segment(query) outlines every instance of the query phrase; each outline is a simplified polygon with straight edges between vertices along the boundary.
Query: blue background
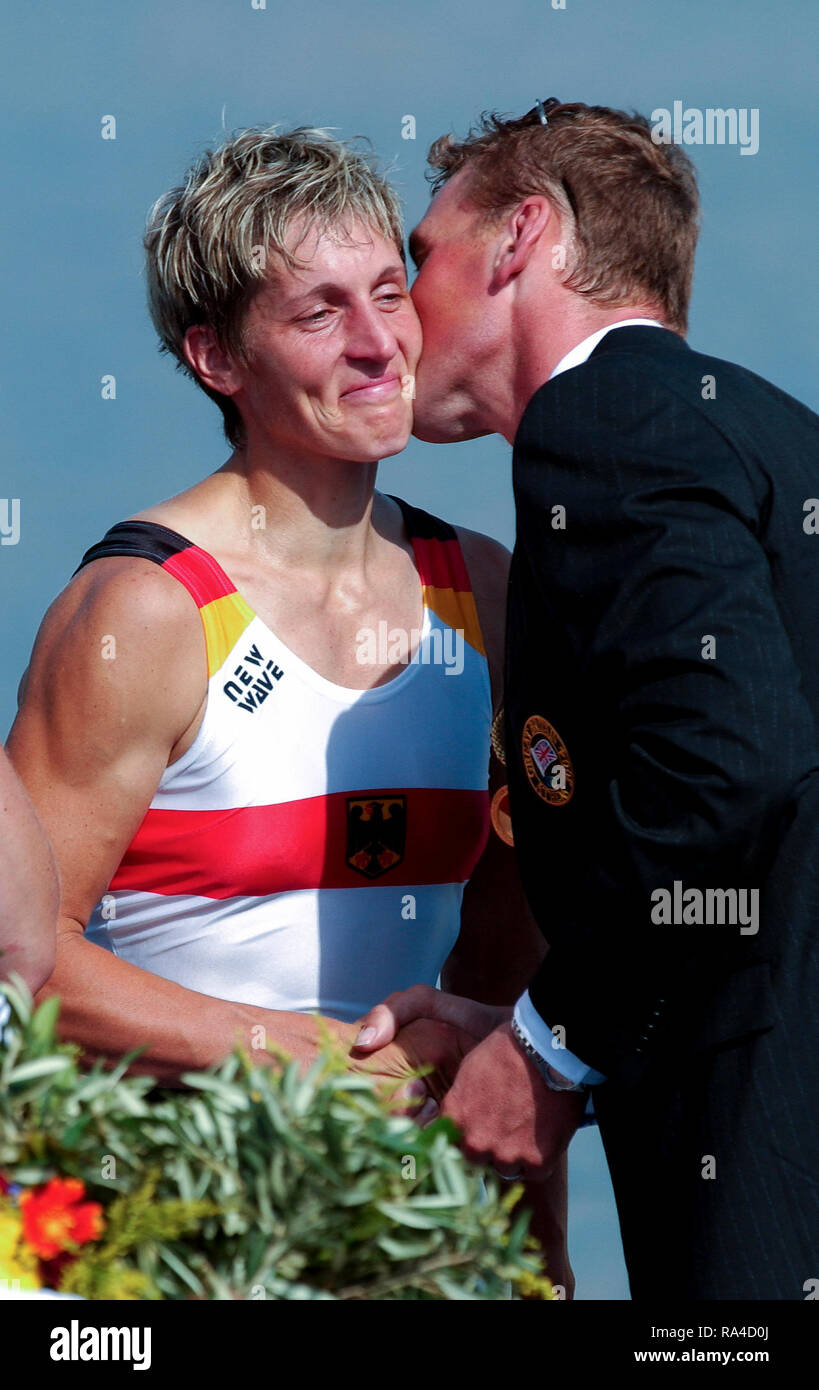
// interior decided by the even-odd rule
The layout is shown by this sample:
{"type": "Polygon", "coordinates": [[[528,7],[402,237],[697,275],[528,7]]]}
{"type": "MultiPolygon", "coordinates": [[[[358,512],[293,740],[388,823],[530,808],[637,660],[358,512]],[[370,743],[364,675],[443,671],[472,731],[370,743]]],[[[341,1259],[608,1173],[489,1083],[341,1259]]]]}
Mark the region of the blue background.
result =
{"type": "MultiPolygon", "coordinates": [[[[462,131],[484,107],[520,114],[547,95],[650,112],[680,99],[686,106],[759,108],[760,152],[744,157],[737,146],[695,147],[704,211],[690,334],[691,345],[743,363],[815,407],[816,220],[815,113],[817,9],[809,0],[774,7],[769,0],[690,0],[672,5],[646,0],[566,0],[565,10],[532,0],[416,0],[410,5],[361,0],[253,7],[250,0],[6,1],[0,34],[5,57],[2,287],[4,302],[2,394],[4,433],[0,496],[21,499],[21,540],[0,548],[0,734],[13,719],[16,689],[40,618],[87,548],[110,524],[205,477],[227,457],[218,411],[158,353],[144,304],[141,238],[147,208],[223,130],[273,121],[331,126],[342,136],[367,134],[391,171],[412,224],[426,207],[425,154],[431,140],[446,130],[462,131]],[[116,401],[101,399],[101,376],[116,375],[116,401]],[[101,119],[116,116],[117,140],[101,140],[101,119]],[[416,140],[401,139],[403,116],[416,119],[416,140]]],[[[413,442],[402,456],[383,465],[380,485],[434,511],[512,543],[513,529],[508,446],[493,438],[444,448],[413,442]]],[[[628,1297],[611,1194],[597,1132],[583,1131],[573,1143],[571,1241],[580,1299],[628,1297]]]]}

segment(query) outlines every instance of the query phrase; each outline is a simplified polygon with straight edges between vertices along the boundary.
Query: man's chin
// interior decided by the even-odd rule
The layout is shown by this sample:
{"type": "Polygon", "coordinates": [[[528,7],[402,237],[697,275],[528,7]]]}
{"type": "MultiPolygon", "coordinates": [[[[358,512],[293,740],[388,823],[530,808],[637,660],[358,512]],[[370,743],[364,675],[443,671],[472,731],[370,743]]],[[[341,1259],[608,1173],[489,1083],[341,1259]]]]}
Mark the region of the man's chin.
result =
{"type": "Polygon", "coordinates": [[[413,426],[413,436],[421,441],[438,444],[442,444],[463,442],[491,434],[491,430],[468,426],[458,421],[447,422],[443,424],[439,422],[434,423],[417,420],[413,426]]]}
{"type": "Polygon", "coordinates": [[[461,403],[460,396],[455,396],[443,401],[439,398],[434,403],[427,398],[424,390],[418,391],[414,403],[412,436],[424,442],[437,444],[463,442],[493,433],[474,418],[474,411],[471,412],[466,409],[466,402],[461,403]],[[473,419],[467,417],[472,412],[473,419]]]}

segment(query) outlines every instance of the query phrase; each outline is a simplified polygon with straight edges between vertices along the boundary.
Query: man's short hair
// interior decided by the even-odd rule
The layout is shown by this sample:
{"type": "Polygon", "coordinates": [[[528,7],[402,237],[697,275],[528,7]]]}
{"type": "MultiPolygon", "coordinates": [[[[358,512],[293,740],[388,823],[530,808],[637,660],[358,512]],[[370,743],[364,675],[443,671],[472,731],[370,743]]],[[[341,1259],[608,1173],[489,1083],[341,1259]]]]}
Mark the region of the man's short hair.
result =
{"type": "Polygon", "coordinates": [[[150,313],[163,350],[172,353],[182,370],[194,379],[222,410],[226,437],[235,448],[243,441],[242,420],[232,400],[204,385],[186,363],[183,346],[187,329],[198,324],[210,325],[224,349],[243,361],[242,325],[249,303],[269,274],[271,258],[294,269],[301,264],[286,244],[292,219],[303,218],[305,234],[312,227],[348,236],[351,222],[358,220],[397,245],[403,258],[403,230],[399,198],[376,170],[371,154],[332,137],[327,131],[306,127],[285,131],[272,126],[245,129],[201,156],[188,171],[184,184],[162,195],[150,211],[145,238],[150,313]]]}
{"type": "Polygon", "coordinates": [[[434,192],[462,168],[468,171],[467,199],[493,222],[510,212],[524,198],[535,193],[549,197],[559,212],[566,244],[566,286],[595,304],[612,307],[647,300],[662,308],[667,324],[683,334],[686,330],[698,228],[699,203],[694,166],[679,145],[654,143],[645,117],[595,105],[550,103],[545,126],[534,112],[515,121],[486,113],[463,141],[444,135],[433,144],[427,159],[436,173],[430,176],[434,192]]]}

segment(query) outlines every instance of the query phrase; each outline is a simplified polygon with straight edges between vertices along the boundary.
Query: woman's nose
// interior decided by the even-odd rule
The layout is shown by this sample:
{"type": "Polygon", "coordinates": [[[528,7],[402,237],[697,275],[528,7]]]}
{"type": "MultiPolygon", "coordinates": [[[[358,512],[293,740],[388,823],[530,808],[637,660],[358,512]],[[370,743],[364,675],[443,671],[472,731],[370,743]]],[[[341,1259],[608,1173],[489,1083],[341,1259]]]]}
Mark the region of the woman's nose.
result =
{"type": "Polygon", "coordinates": [[[365,358],[386,363],[395,355],[397,344],[395,335],[383,312],[375,307],[370,305],[357,311],[351,323],[347,343],[347,354],[355,358],[365,358]]]}

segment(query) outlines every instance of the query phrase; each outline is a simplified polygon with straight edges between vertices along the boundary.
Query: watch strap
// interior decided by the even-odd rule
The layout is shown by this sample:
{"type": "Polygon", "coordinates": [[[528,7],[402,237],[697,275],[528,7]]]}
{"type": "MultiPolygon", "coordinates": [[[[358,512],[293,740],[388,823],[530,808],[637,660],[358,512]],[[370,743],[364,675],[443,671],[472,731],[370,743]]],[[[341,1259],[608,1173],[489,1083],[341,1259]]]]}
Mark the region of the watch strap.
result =
{"type": "Polygon", "coordinates": [[[556,1092],[573,1092],[577,1093],[586,1092],[589,1088],[585,1083],[572,1083],[563,1078],[531,1044],[513,1018],[510,1023],[512,1033],[518,1043],[538,1071],[548,1088],[556,1092]]]}

